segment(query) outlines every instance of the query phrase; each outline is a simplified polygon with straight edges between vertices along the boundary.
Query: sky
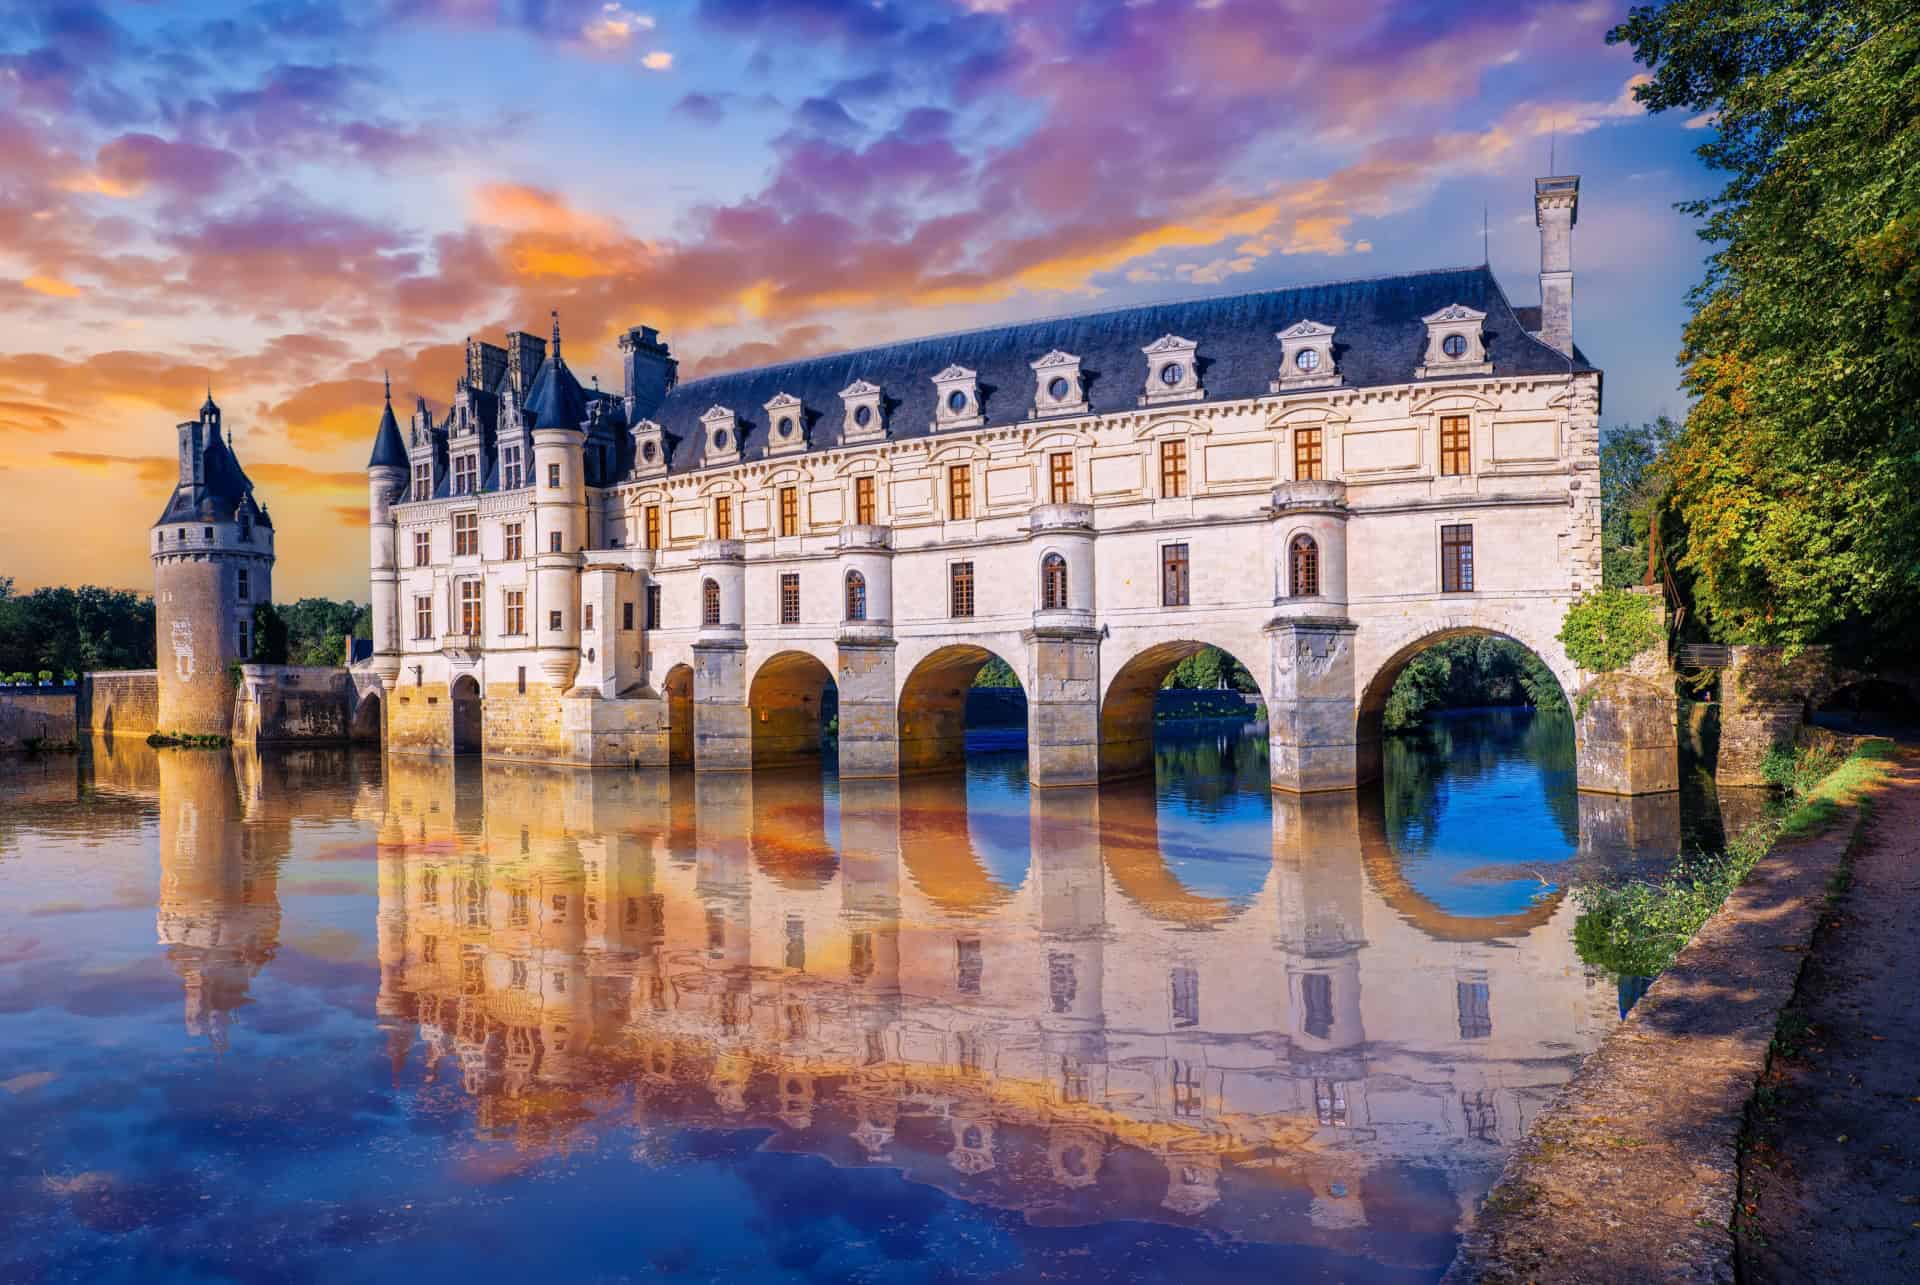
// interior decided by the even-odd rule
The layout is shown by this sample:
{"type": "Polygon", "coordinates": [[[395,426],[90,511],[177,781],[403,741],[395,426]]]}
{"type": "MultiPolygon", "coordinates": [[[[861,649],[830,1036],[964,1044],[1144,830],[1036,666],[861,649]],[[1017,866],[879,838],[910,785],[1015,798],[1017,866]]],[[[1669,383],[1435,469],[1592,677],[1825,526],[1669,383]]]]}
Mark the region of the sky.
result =
{"type": "Polygon", "coordinates": [[[1603,424],[1684,411],[1674,354],[1707,248],[1676,205],[1718,186],[1694,155],[1709,119],[1645,115],[1630,92],[1645,69],[1604,39],[1625,3],[1446,0],[666,0],[270,0],[233,4],[0,2],[0,574],[22,591],[50,583],[151,587],[145,539],[176,478],[174,431],[211,388],[277,531],[276,597],[366,598],[365,465],[388,371],[403,413],[419,395],[444,412],[467,337],[545,330],[557,308],[574,371],[619,388],[618,333],[637,323],[661,328],[683,376],[1024,318],[1489,261],[1516,304],[1539,301],[1531,179],[1552,169],[1583,176],[1575,249],[1577,343],[1606,373],[1603,424]]]}

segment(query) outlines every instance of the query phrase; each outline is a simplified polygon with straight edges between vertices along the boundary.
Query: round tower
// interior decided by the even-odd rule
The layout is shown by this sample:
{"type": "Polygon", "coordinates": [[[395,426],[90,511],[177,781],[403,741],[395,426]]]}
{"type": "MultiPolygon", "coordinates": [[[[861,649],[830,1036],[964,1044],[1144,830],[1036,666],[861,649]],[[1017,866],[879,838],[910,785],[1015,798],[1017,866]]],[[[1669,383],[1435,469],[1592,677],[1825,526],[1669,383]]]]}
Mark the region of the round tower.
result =
{"type": "Polygon", "coordinates": [[[271,575],[275,558],[271,520],[222,434],[221,413],[210,393],[197,418],[178,425],[179,478],[175,489],[151,533],[151,555],[154,563],[158,686],[157,731],[171,735],[230,735],[235,690],[229,666],[252,658],[254,606],[271,600],[271,575]]]}
{"type": "Polygon", "coordinates": [[[401,668],[401,648],[398,588],[397,536],[391,506],[408,482],[408,451],[392,410],[390,379],[386,387],[386,401],[368,466],[369,492],[370,590],[374,655],[372,669],[388,691],[396,684],[401,668]]]}
{"type": "Polygon", "coordinates": [[[557,312],[554,317],[550,352],[529,387],[520,415],[531,430],[533,473],[533,519],[538,665],[556,692],[564,693],[571,685],[581,662],[581,554],[586,544],[586,487],[583,426],[587,416],[586,394],[563,362],[557,312]]]}

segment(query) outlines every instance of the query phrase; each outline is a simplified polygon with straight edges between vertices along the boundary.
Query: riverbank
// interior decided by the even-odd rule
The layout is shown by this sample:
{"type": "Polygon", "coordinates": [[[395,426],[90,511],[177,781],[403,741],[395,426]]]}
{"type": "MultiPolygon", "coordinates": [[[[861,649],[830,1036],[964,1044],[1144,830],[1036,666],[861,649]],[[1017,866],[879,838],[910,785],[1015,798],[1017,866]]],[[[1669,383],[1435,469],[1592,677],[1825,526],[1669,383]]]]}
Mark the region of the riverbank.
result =
{"type": "Polygon", "coordinates": [[[1464,1241],[1447,1278],[1451,1282],[1732,1282],[1735,1278],[1733,1222],[1739,1184],[1738,1155],[1747,1109],[1828,894],[1865,812],[1859,797],[1885,774],[1885,767],[1851,757],[1803,802],[1776,843],[1532,1126],[1464,1241]]]}
{"type": "Polygon", "coordinates": [[[1908,750],[1889,776],[1851,861],[1843,889],[1816,935],[1754,1106],[1743,1162],[1737,1241],[1741,1281],[1756,1284],[1844,1279],[1857,1285],[1920,1279],[1920,1071],[1920,979],[1913,962],[1920,957],[1920,752],[1908,750]]]}

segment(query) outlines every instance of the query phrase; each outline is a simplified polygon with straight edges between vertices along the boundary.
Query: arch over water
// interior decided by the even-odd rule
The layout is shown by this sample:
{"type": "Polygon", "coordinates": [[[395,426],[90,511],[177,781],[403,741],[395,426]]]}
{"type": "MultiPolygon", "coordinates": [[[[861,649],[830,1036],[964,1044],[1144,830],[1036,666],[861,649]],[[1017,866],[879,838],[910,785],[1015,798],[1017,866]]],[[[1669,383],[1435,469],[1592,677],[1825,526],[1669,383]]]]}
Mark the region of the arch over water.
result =
{"type": "Polygon", "coordinates": [[[668,716],[668,761],[670,766],[692,766],[694,759],[693,694],[694,671],[690,665],[680,662],[666,672],[662,685],[668,716]]]}
{"type": "Polygon", "coordinates": [[[1260,795],[1258,825],[1242,836],[1256,840],[1240,853],[1233,852],[1231,839],[1211,851],[1205,842],[1209,820],[1188,827],[1162,810],[1178,804],[1161,799],[1150,780],[1128,780],[1101,786],[1099,798],[1099,827],[1102,858],[1118,892],[1152,918],[1184,927],[1206,927],[1226,923],[1244,912],[1265,889],[1273,873],[1270,806],[1260,795]]]}
{"type": "Polygon", "coordinates": [[[384,738],[384,706],[380,693],[374,692],[366,695],[355,709],[350,730],[350,737],[353,742],[376,745],[381,744],[384,738]]]}
{"type": "Polygon", "coordinates": [[[1154,766],[1155,701],[1163,682],[1178,664],[1212,645],[1252,675],[1257,695],[1266,700],[1255,668],[1247,664],[1244,655],[1256,655],[1249,642],[1237,648],[1206,640],[1178,640],[1145,646],[1119,665],[1106,689],[1100,708],[1100,777],[1105,780],[1152,773],[1154,766]]]}
{"type": "Polygon", "coordinates": [[[450,690],[452,733],[451,742],[454,755],[480,754],[482,748],[482,732],[483,720],[480,686],[472,674],[463,674],[454,681],[450,690]]]}
{"type": "Polygon", "coordinates": [[[1551,919],[1566,895],[1565,886],[1556,886],[1507,913],[1468,915],[1448,911],[1416,886],[1405,870],[1402,854],[1396,849],[1389,832],[1384,801],[1378,797],[1368,798],[1363,795],[1358,810],[1361,862],[1369,881],[1376,892],[1403,920],[1435,940],[1465,942],[1525,936],[1551,919]]]}
{"type": "Polygon", "coordinates": [[[1032,859],[1029,826],[1023,799],[1016,796],[1005,802],[1021,804],[1018,812],[975,805],[969,796],[969,780],[961,775],[921,775],[900,784],[900,848],[907,875],[929,901],[945,912],[973,916],[989,915],[1011,902],[1028,880],[1032,859]]]}
{"type": "Polygon", "coordinates": [[[749,715],[752,739],[752,763],[755,768],[819,763],[823,747],[823,712],[830,690],[837,696],[832,672],[817,657],[802,651],[779,651],[764,661],[755,672],[749,691],[749,715]]]}
{"type": "MultiPolygon", "coordinates": [[[[1006,660],[982,645],[952,644],[935,649],[917,663],[907,677],[898,700],[899,750],[900,772],[905,773],[958,769],[964,765],[969,693],[981,669],[991,660],[1006,660]]],[[[1022,688],[1021,702],[1024,707],[1025,694],[1022,688]]]]}

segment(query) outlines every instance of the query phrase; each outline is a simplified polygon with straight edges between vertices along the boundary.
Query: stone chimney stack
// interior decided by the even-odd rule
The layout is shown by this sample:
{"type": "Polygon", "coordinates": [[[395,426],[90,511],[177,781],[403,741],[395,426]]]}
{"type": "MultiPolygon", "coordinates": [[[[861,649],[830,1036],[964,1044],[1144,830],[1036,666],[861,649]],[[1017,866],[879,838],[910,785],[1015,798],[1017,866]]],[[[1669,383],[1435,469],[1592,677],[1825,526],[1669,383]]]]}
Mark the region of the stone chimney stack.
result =
{"type": "Polygon", "coordinates": [[[651,417],[677,382],[677,364],[667,343],[661,339],[655,327],[633,326],[619,338],[619,347],[623,358],[626,407],[629,423],[651,417]]]}
{"type": "Polygon", "coordinates": [[[1578,176],[1537,177],[1535,183],[1536,222],[1541,237],[1541,323],[1536,337],[1571,356],[1573,349],[1573,278],[1571,244],[1572,229],[1577,220],[1580,180],[1578,176]]]}

